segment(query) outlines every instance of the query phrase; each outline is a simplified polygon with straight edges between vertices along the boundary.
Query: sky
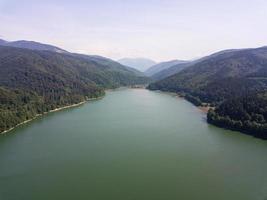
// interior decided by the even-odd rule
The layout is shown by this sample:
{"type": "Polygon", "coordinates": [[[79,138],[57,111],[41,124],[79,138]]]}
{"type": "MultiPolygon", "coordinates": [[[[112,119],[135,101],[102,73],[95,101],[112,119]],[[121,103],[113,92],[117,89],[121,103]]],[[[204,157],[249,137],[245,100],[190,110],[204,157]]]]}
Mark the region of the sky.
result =
{"type": "Polygon", "coordinates": [[[267,0],[74,0],[0,0],[0,38],[11,41],[16,40],[32,40],[52,44],[73,52],[105,56],[116,60],[125,57],[146,57],[159,62],[174,59],[181,59],[186,60],[198,58],[220,50],[238,48],[258,47],[267,45],[267,0]]]}

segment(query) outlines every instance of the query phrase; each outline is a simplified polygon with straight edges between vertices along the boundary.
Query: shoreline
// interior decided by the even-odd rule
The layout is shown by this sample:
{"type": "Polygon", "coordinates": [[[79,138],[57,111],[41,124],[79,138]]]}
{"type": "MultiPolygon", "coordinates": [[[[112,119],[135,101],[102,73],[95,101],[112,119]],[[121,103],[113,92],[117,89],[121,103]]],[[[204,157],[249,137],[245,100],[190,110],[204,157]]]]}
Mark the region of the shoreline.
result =
{"type": "Polygon", "coordinates": [[[38,118],[39,117],[44,116],[50,113],[56,112],[66,109],[80,106],[86,103],[87,102],[101,99],[105,96],[104,95],[99,97],[94,98],[90,98],[84,101],[74,104],[61,107],[57,108],[54,109],[47,112],[45,112],[42,114],[38,114],[33,117],[33,118],[26,120],[22,122],[21,122],[13,127],[0,133],[0,135],[3,135],[24,124],[26,124],[38,118]]]}
{"type": "Polygon", "coordinates": [[[192,104],[202,112],[206,114],[208,113],[209,109],[213,109],[213,107],[209,106],[203,106],[205,105],[198,106],[194,105],[191,101],[188,100],[183,96],[178,93],[165,91],[157,90],[156,90],[157,92],[164,93],[177,98],[180,99],[186,100],[188,102],[192,104]]]}
{"type": "Polygon", "coordinates": [[[213,107],[207,106],[197,106],[199,109],[200,110],[206,114],[208,113],[210,109],[213,109],[213,107]]]}
{"type": "Polygon", "coordinates": [[[105,89],[106,92],[110,92],[119,90],[128,89],[146,89],[146,86],[142,85],[132,85],[134,86],[128,85],[130,86],[122,86],[115,88],[111,88],[105,89]]]}
{"type": "MultiPolygon", "coordinates": [[[[34,120],[39,117],[52,113],[64,110],[65,109],[81,106],[87,102],[102,99],[105,95],[102,96],[94,98],[90,98],[84,101],[74,104],[61,107],[57,108],[54,109],[44,113],[35,115],[33,118],[26,120],[18,124],[11,128],[0,133],[0,135],[3,135],[24,124],[26,124],[34,120]]],[[[158,90],[159,92],[167,94],[174,97],[183,99],[191,103],[190,101],[189,101],[179,94],[174,92],[167,92],[158,90]]],[[[200,111],[206,114],[207,114],[210,108],[212,108],[213,107],[205,106],[196,106],[200,111]]],[[[118,87],[120,88],[111,89],[107,89],[104,91],[109,92],[115,91],[119,89],[146,89],[144,88],[140,88],[122,87],[118,87]]]]}

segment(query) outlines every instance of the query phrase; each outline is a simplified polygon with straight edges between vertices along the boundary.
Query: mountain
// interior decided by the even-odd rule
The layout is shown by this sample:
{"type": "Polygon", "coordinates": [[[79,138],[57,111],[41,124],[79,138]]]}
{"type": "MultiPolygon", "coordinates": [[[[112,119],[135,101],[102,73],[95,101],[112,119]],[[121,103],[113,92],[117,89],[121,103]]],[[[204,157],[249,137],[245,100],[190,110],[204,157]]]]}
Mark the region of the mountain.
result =
{"type": "Polygon", "coordinates": [[[267,91],[263,92],[255,93],[248,95],[239,97],[227,100],[220,105],[214,110],[209,110],[207,117],[207,121],[210,123],[220,127],[226,128],[237,131],[240,131],[258,138],[267,139],[267,91]]]}
{"type": "Polygon", "coordinates": [[[149,68],[150,67],[156,64],[156,62],[152,60],[145,58],[123,58],[117,61],[118,62],[123,65],[133,68],[134,68],[142,72],[143,72],[149,68]]]}
{"type": "Polygon", "coordinates": [[[0,45],[5,45],[3,44],[7,43],[7,41],[0,39],[0,45]]]}
{"type": "Polygon", "coordinates": [[[144,72],[146,75],[151,77],[152,76],[157,73],[158,73],[163,70],[170,68],[170,67],[178,64],[182,64],[187,62],[188,61],[176,60],[172,60],[170,61],[162,62],[152,66],[149,68],[144,72]]]}
{"type": "Polygon", "coordinates": [[[193,62],[187,61],[188,62],[184,61],[186,62],[182,62],[171,66],[156,73],[151,76],[152,79],[155,80],[161,80],[170,76],[177,73],[190,66],[193,65],[193,62]]]}
{"type": "MultiPolygon", "coordinates": [[[[246,99],[251,96],[255,96],[267,90],[267,47],[260,47],[262,48],[250,49],[230,50],[219,52],[200,60],[178,73],[164,79],[151,84],[147,88],[154,90],[170,91],[180,93],[187,99],[196,105],[205,105],[207,104],[216,108],[215,111],[219,109],[221,105],[238,98],[237,102],[241,99],[246,99]]],[[[267,121],[267,116],[263,115],[265,120],[264,125],[267,121]]],[[[235,107],[230,108],[235,112],[235,107]]],[[[261,114],[255,109],[256,114],[261,114]]],[[[245,125],[242,130],[246,131],[245,125]]]]}
{"type": "Polygon", "coordinates": [[[224,100],[227,96],[236,95],[236,93],[228,93],[225,91],[224,95],[222,92],[228,87],[227,92],[231,89],[241,83],[250,83],[265,79],[267,66],[267,47],[262,48],[229,51],[224,51],[224,53],[216,53],[197,62],[178,73],[149,85],[149,88],[154,89],[173,90],[171,91],[192,93],[200,98],[204,102],[216,102],[218,103],[224,100]],[[220,96],[215,94],[220,92],[220,96]],[[223,90],[219,88],[223,86],[223,90]]]}
{"type": "Polygon", "coordinates": [[[126,66],[119,63],[111,59],[104,57],[96,55],[88,55],[72,53],[72,55],[75,55],[79,57],[87,58],[93,61],[106,65],[112,65],[112,66],[121,68],[126,69],[129,71],[134,73],[135,75],[140,76],[145,76],[144,73],[141,72],[131,67],[126,66]]]}
{"type": "Polygon", "coordinates": [[[130,85],[147,83],[148,78],[139,75],[120,64],[114,61],[101,57],[76,54],[70,54],[58,53],[50,51],[44,51],[34,50],[12,47],[0,46],[0,132],[8,129],[26,120],[30,119],[39,114],[61,107],[81,102],[90,98],[98,97],[104,95],[104,89],[130,85]]]}
{"type": "Polygon", "coordinates": [[[51,51],[59,53],[68,53],[67,51],[55,46],[41,43],[33,41],[29,41],[23,40],[8,42],[10,41],[1,40],[0,38],[0,45],[2,45],[11,47],[24,48],[34,50],[42,50],[51,51]]]}
{"type": "MultiPolygon", "coordinates": [[[[42,50],[55,52],[60,53],[64,53],[69,54],[76,55],[78,56],[79,54],[71,53],[65,50],[55,46],[47,44],[39,43],[40,42],[22,40],[16,41],[11,42],[0,39],[0,44],[1,46],[5,46],[21,48],[29,49],[34,50],[42,50]]],[[[112,60],[107,58],[96,55],[88,56],[90,55],[82,55],[80,54],[80,56],[87,57],[89,58],[89,56],[91,60],[97,60],[97,62],[109,63],[109,64],[113,63],[114,65],[115,61],[112,60]]],[[[136,75],[140,76],[144,76],[144,74],[134,68],[127,66],[123,66],[125,67],[130,71],[134,72],[136,75]]],[[[117,65],[118,65],[117,61],[116,64],[117,65]]]]}
{"type": "Polygon", "coordinates": [[[157,80],[161,80],[173,75],[181,71],[186,68],[196,64],[203,61],[222,54],[226,53],[235,52],[233,51],[238,51],[238,49],[229,49],[231,50],[226,50],[218,52],[208,56],[202,57],[202,58],[190,61],[183,61],[174,65],[171,66],[156,73],[151,76],[152,79],[157,80]]]}

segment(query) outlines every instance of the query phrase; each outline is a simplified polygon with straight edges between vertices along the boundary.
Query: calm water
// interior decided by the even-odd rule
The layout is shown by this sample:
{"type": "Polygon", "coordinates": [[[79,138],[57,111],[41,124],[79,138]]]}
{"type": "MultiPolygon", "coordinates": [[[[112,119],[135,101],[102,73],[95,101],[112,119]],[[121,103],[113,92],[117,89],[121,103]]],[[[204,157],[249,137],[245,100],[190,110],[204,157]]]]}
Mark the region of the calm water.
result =
{"type": "Polygon", "coordinates": [[[267,142],[244,135],[221,129],[206,124],[205,115],[189,103],[183,100],[166,94],[139,89],[124,89],[109,93],[101,100],[90,102],[80,107],[54,113],[48,115],[13,131],[9,135],[0,136],[0,200],[39,200],[58,199],[117,200],[201,200],[262,200],[267,199],[267,142]]]}

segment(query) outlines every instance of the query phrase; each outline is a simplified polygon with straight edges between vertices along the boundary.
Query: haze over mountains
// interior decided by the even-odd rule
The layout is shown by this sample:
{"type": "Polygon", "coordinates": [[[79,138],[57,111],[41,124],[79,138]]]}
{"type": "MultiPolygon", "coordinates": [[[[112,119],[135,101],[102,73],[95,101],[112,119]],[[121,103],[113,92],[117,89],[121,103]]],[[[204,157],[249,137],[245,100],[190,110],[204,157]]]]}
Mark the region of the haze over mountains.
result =
{"type": "Polygon", "coordinates": [[[163,69],[155,73],[152,73],[152,75],[150,75],[151,78],[155,80],[160,80],[177,73],[184,69],[192,64],[192,62],[190,61],[184,61],[180,62],[180,61],[176,63],[176,61],[173,65],[172,61],[170,62],[164,62],[163,65],[164,66],[163,69]]]}
{"type": "MultiPolygon", "coordinates": [[[[16,41],[8,41],[1,39],[0,40],[0,44],[1,46],[5,46],[21,48],[29,49],[34,50],[39,50],[50,51],[60,53],[76,55],[76,56],[89,58],[98,62],[100,62],[104,64],[111,63],[115,64],[115,61],[111,60],[111,59],[96,55],[87,55],[75,53],[71,53],[66,50],[63,49],[52,45],[42,43],[33,41],[22,40],[16,41]]],[[[125,66],[127,69],[137,74],[138,75],[143,76],[143,74],[139,71],[133,68],[125,66]]]]}
{"type": "Polygon", "coordinates": [[[161,71],[169,68],[175,65],[180,64],[186,63],[189,61],[176,60],[172,60],[170,61],[162,62],[154,65],[147,69],[144,73],[148,76],[152,77],[155,74],[161,71]]]}
{"type": "Polygon", "coordinates": [[[188,66],[191,61],[176,60],[172,60],[163,62],[157,63],[155,61],[145,58],[124,58],[119,60],[118,61],[118,62],[126,66],[132,67],[133,68],[142,72],[147,76],[150,77],[155,80],[159,80],[165,78],[178,72],[188,66]]]}
{"type": "Polygon", "coordinates": [[[146,58],[121,58],[123,59],[119,59],[118,62],[123,65],[134,68],[142,72],[146,71],[148,68],[156,64],[156,62],[150,59],[146,58]]]}
{"type": "MultiPolygon", "coordinates": [[[[163,68],[160,68],[162,69],[155,72],[150,75],[149,75],[152,79],[157,80],[161,80],[177,73],[188,67],[195,65],[197,63],[215,56],[229,52],[238,51],[237,49],[229,49],[231,50],[226,50],[220,51],[210,55],[194,60],[184,61],[178,61],[176,64],[175,60],[173,63],[172,61],[160,63],[157,65],[154,66],[157,68],[159,64],[159,66],[163,66],[163,68]]],[[[153,66],[150,68],[153,69],[153,66]]],[[[146,75],[148,75],[147,73],[146,75]]]]}
{"type": "Polygon", "coordinates": [[[55,46],[47,44],[45,44],[33,41],[20,40],[18,41],[7,41],[0,39],[0,45],[5,46],[15,47],[28,49],[37,50],[44,50],[51,51],[59,53],[68,53],[67,51],[55,46]]]}

